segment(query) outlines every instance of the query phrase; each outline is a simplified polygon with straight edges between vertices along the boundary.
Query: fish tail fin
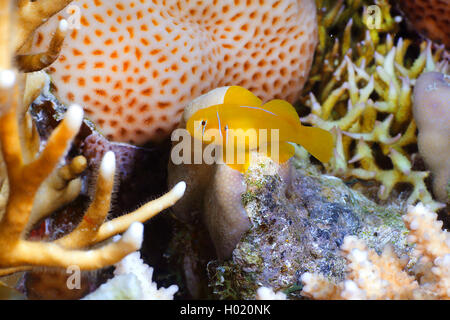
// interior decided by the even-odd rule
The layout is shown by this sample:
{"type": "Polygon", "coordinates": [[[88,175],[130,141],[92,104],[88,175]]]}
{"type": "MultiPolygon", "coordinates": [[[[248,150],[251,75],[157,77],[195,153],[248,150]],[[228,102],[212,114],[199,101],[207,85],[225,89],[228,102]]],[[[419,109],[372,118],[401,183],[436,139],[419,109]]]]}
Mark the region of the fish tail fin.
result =
{"type": "Polygon", "coordinates": [[[303,146],[308,152],[320,161],[324,163],[328,162],[332,156],[334,147],[333,137],[331,133],[323,129],[314,127],[300,126],[298,132],[296,139],[294,142],[298,144],[303,146]]]}

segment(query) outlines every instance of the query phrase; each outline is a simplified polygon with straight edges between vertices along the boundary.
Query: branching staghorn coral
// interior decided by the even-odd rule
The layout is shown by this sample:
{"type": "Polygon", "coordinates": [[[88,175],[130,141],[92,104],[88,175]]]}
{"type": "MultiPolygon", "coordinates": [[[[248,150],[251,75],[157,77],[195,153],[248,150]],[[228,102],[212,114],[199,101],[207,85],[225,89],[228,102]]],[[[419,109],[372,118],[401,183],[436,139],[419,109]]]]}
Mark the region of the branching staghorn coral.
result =
{"type": "MultiPolygon", "coordinates": [[[[309,92],[313,90],[317,92],[323,92],[325,87],[330,86],[328,83],[333,80],[333,73],[349,49],[364,49],[366,54],[369,56],[373,55],[374,48],[370,46],[364,48],[359,43],[364,40],[367,20],[368,6],[375,4],[375,1],[369,0],[316,0],[318,16],[319,39],[319,43],[316,50],[315,59],[311,70],[310,75],[303,92],[309,92]]],[[[383,14],[381,18],[380,24],[376,30],[370,31],[370,36],[374,39],[374,43],[378,43],[379,39],[379,33],[393,32],[396,28],[395,20],[390,14],[390,6],[387,0],[376,1],[383,14]]]]}
{"type": "MultiPolygon", "coordinates": [[[[341,35],[342,39],[335,42],[335,46],[327,51],[327,55],[322,64],[326,64],[321,85],[316,85],[304,104],[309,106],[311,113],[302,119],[306,123],[329,130],[333,130],[336,140],[335,156],[326,168],[328,172],[345,178],[354,177],[364,180],[377,180],[381,185],[378,195],[381,200],[386,200],[397,183],[406,183],[414,187],[406,203],[412,204],[419,200],[429,205],[434,209],[441,208],[442,204],[435,202],[426,187],[424,179],[428,176],[428,172],[412,170],[411,154],[404,148],[416,143],[416,125],[412,117],[412,89],[416,79],[422,72],[441,69],[445,72],[447,65],[440,61],[443,47],[433,52],[430,43],[423,42],[420,47],[420,54],[412,61],[406,51],[412,46],[412,40],[399,38],[394,45],[393,31],[382,37],[379,31],[395,30],[395,20],[389,15],[390,5],[385,1],[378,1],[385,23],[381,25],[380,30],[366,29],[364,40],[356,42],[351,39],[353,21],[350,20],[341,35]],[[381,166],[378,159],[382,159],[388,166],[381,166]]],[[[315,85],[310,80],[310,87],[315,85]]]]}
{"type": "MultiPolygon", "coordinates": [[[[48,18],[58,11],[70,1],[13,1],[1,0],[0,5],[0,64],[3,70],[10,70],[13,64],[22,71],[28,72],[40,70],[48,66],[57,58],[63,42],[67,25],[66,21],[61,21],[54,36],[47,52],[31,55],[21,54],[26,48],[34,30],[48,18]]],[[[30,224],[49,214],[54,210],[75,199],[79,194],[81,187],[81,181],[78,177],[84,170],[86,166],[84,157],[78,157],[59,172],[53,172],[52,177],[46,180],[39,189],[30,218],[30,224]]],[[[41,141],[30,115],[27,111],[31,103],[38,97],[42,90],[48,83],[48,78],[43,72],[18,75],[17,81],[23,94],[20,98],[17,112],[21,144],[23,148],[23,156],[25,161],[29,161],[34,158],[39,151],[41,141]]],[[[3,160],[0,153],[0,216],[3,214],[9,189],[9,185],[3,160]]]]}
{"type": "MultiPolygon", "coordinates": [[[[80,224],[69,234],[53,242],[40,242],[25,240],[26,233],[35,221],[50,213],[49,204],[44,204],[35,199],[39,196],[46,197],[49,192],[39,193],[47,183],[47,189],[68,191],[67,185],[82,171],[86,165],[82,158],[76,158],[69,164],[60,169],[56,169],[78,131],[83,119],[83,110],[78,105],[72,105],[68,110],[64,119],[53,132],[47,141],[45,147],[41,148],[39,140],[22,137],[34,134],[32,121],[26,114],[27,107],[40,91],[43,85],[32,82],[25,84],[23,76],[16,73],[13,63],[12,40],[6,37],[1,39],[0,48],[0,142],[3,160],[1,168],[7,179],[2,178],[1,192],[4,209],[1,213],[0,230],[0,275],[5,275],[20,271],[28,270],[35,266],[62,267],[77,265],[84,270],[98,269],[115,263],[130,253],[140,248],[143,234],[143,227],[141,223],[173,204],[183,195],[185,188],[184,181],[178,184],[164,196],[148,203],[133,212],[105,222],[110,207],[115,173],[115,155],[111,152],[106,153],[101,163],[94,197],[80,224]],[[116,242],[111,242],[97,249],[83,250],[125,231],[124,235],[116,242]],[[38,218],[32,211],[42,206],[48,210],[39,210],[38,218]],[[22,88],[25,87],[25,95],[22,100],[22,88]]],[[[9,13],[8,2],[1,1],[4,16],[0,22],[0,34],[7,34],[13,24],[9,13]]],[[[77,195],[80,189],[75,185],[75,192],[68,192],[77,195]]],[[[25,4],[25,0],[18,3],[25,4]]]]}
{"type": "Polygon", "coordinates": [[[407,269],[408,260],[397,256],[389,244],[379,256],[374,250],[368,249],[364,241],[352,236],[347,236],[341,248],[343,256],[348,260],[348,273],[346,279],[338,284],[331,283],[321,275],[308,273],[302,274],[302,281],[304,282],[303,295],[316,299],[450,299],[450,234],[442,228],[442,222],[437,220],[437,215],[421,203],[413,207],[411,206],[403,219],[410,232],[408,240],[416,244],[414,254],[419,258],[410,273],[407,269]]]}
{"type": "MultiPolygon", "coordinates": [[[[1,74],[1,81],[0,85],[1,95],[4,101],[1,106],[2,114],[0,120],[0,135],[3,157],[7,168],[9,188],[9,195],[4,214],[0,223],[0,242],[3,248],[0,260],[1,267],[18,267],[32,265],[47,265],[54,266],[63,265],[80,264],[85,267],[89,265],[90,258],[86,253],[78,252],[78,256],[55,244],[46,244],[22,240],[22,233],[26,230],[35,196],[41,184],[54,169],[81,125],[83,113],[80,107],[74,106],[69,109],[65,119],[57,128],[49,139],[46,146],[37,159],[29,163],[25,163],[21,147],[17,122],[17,105],[19,89],[15,79],[16,75],[13,70],[4,70],[1,74]]],[[[128,235],[119,245],[105,247],[111,251],[115,251],[119,254],[139,247],[142,235],[139,235],[139,227],[134,227],[133,233],[128,235]]],[[[111,161],[105,160],[103,167],[107,174],[111,172],[111,161]]],[[[104,260],[99,254],[100,261],[104,260]]],[[[93,259],[96,255],[91,255],[93,259]]]]}
{"type": "Polygon", "coordinates": [[[0,274],[4,275],[17,271],[22,271],[32,266],[66,267],[70,265],[77,265],[82,269],[88,270],[101,268],[117,262],[131,252],[139,249],[142,241],[143,225],[135,221],[144,222],[159,212],[175,203],[184,194],[185,184],[181,182],[170,192],[162,197],[147,204],[132,213],[104,222],[109,211],[115,171],[115,155],[109,151],[102,160],[94,199],[84,216],[82,222],[69,234],[51,243],[32,242],[23,239],[23,233],[27,229],[34,200],[40,186],[55,168],[68,146],[79,130],[83,116],[82,108],[75,105],[70,107],[64,119],[51,135],[45,147],[36,158],[25,164],[21,147],[17,119],[17,110],[19,90],[13,70],[2,70],[0,74],[0,96],[2,100],[0,107],[2,113],[0,119],[0,137],[2,152],[8,175],[9,194],[4,214],[0,223],[0,244],[4,249],[0,254],[0,274]],[[88,247],[127,230],[118,242],[107,244],[97,249],[83,251],[82,248],[88,247]]]}
{"type": "MultiPolygon", "coordinates": [[[[44,181],[38,190],[29,221],[29,225],[48,215],[57,209],[68,203],[72,202],[80,193],[82,183],[80,177],[81,173],[85,170],[87,165],[86,160],[83,156],[78,156],[64,166],[53,172],[49,178],[44,181]]],[[[42,142],[39,136],[34,123],[27,109],[31,103],[40,93],[42,89],[48,82],[48,77],[42,72],[36,72],[25,75],[19,75],[18,81],[20,85],[24,87],[24,93],[19,106],[17,114],[21,141],[24,159],[25,162],[31,161],[38,153],[42,142]]],[[[4,211],[9,190],[9,185],[2,155],[0,153],[0,217],[4,211]]]]}
{"type": "Polygon", "coordinates": [[[41,70],[54,62],[57,58],[61,49],[67,30],[67,22],[63,20],[59,24],[53,36],[49,47],[45,52],[34,54],[25,54],[31,45],[32,37],[35,30],[52,16],[69,4],[73,0],[39,0],[35,1],[27,0],[19,0],[15,1],[9,0],[0,0],[0,29],[5,32],[1,35],[0,43],[4,44],[9,43],[7,51],[0,54],[0,59],[1,63],[8,63],[9,53],[13,52],[16,55],[15,62],[20,70],[26,72],[41,70]],[[13,39],[8,40],[9,36],[13,39]],[[11,23],[13,19],[15,23],[11,23]]]}

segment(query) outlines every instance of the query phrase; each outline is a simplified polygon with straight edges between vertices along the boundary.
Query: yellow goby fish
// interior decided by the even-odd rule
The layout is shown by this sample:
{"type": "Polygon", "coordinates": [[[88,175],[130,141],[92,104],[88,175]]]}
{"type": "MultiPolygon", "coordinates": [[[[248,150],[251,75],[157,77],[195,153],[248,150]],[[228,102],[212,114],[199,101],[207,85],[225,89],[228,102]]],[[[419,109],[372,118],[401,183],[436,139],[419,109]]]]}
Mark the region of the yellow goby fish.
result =
{"type": "Polygon", "coordinates": [[[250,162],[249,152],[254,151],[265,153],[278,163],[283,163],[294,155],[294,146],[290,143],[295,143],[301,145],[316,158],[322,162],[328,162],[332,156],[333,144],[333,136],[327,131],[319,128],[303,126],[296,111],[292,105],[283,100],[273,100],[263,105],[261,100],[245,88],[233,86],[227,90],[222,103],[203,108],[194,113],[188,120],[186,129],[193,138],[200,138],[206,143],[210,142],[217,146],[221,146],[224,163],[243,173],[247,170],[250,162]]]}

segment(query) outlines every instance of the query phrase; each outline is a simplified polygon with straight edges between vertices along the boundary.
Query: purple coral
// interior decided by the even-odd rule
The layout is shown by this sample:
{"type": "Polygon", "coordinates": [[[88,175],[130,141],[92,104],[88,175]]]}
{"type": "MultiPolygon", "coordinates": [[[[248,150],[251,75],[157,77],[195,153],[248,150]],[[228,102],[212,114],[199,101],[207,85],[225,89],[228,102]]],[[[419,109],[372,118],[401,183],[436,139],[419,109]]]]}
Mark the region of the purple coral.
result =
{"type": "Polygon", "coordinates": [[[413,111],[415,120],[419,129],[418,142],[419,151],[425,161],[427,166],[433,173],[433,189],[437,199],[443,202],[447,202],[449,198],[448,191],[448,187],[450,180],[450,77],[442,73],[434,72],[428,72],[420,76],[416,83],[414,91],[414,102],[413,111]]]}

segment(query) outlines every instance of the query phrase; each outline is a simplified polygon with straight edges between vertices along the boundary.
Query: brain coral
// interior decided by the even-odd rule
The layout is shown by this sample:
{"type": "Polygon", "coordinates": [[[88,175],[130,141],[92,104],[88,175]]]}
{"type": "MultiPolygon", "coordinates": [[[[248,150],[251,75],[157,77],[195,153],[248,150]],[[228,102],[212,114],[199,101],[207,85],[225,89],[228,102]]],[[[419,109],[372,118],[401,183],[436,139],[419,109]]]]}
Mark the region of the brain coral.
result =
{"type": "Polygon", "coordinates": [[[72,5],[50,20],[37,31],[32,50],[41,51],[46,48],[50,35],[58,19],[69,14],[75,8],[73,16],[80,12],[80,28],[72,30],[65,43],[59,59],[50,69],[59,99],[66,104],[76,102],[84,106],[87,114],[103,131],[110,139],[140,144],[150,140],[158,140],[167,136],[178,124],[184,106],[194,98],[217,87],[228,85],[239,85],[247,88],[264,100],[280,98],[293,102],[299,97],[311,65],[317,40],[316,9],[314,0],[219,0],[204,1],[146,0],[126,1],[74,0],[72,5]]]}

